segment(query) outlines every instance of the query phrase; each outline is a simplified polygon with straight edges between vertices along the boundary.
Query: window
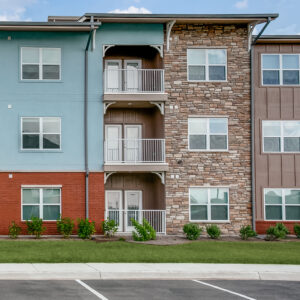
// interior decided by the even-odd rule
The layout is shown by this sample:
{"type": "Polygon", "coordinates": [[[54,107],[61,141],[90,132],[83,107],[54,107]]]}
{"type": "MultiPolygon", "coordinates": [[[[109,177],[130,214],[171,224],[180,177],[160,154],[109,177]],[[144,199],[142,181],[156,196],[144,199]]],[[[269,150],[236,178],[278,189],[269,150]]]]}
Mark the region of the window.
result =
{"type": "Polygon", "coordinates": [[[265,220],[271,220],[296,221],[300,220],[300,189],[264,189],[265,214],[265,220]]]}
{"type": "Polygon", "coordinates": [[[229,221],[229,188],[202,188],[194,187],[189,189],[190,205],[190,221],[229,221]]]}
{"type": "Polygon", "coordinates": [[[55,221],[60,218],[61,210],[61,187],[42,187],[44,188],[36,187],[22,187],[22,220],[29,220],[33,217],[37,217],[47,221],[55,221]]]}
{"type": "Polygon", "coordinates": [[[22,63],[21,78],[23,80],[60,80],[61,62],[61,48],[44,48],[22,47],[21,50],[21,65],[22,63]]]}
{"type": "Polygon", "coordinates": [[[262,54],[262,79],[263,85],[299,85],[299,73],[300,69],[299,58],[299,54],[262,54]]]}
{"type": "Polygon", "coordinates": [[[263,152],[300,152],[300,121],[262,121],[263,131],[263,152]]]}
{"type": "Polygon", "coordinates": [[[224,49],[188,49],[187,52],[188,76],[188,81],[226,81],[227,57],[227,51],[224,49]]]}
{"type": "Polygon", "coordinates": [[[228,122],[227,118],[189,118],[188,121],[189,146],[189,150],[204,151],[210,150],[217,151],[224,151],[228,150],[228,122]]]}
{"type": "Polygon", "coordinates": [[[21,120],[21,124],[22,138],[21,145],[22,150],[60,150],[61,144],[61,119],[57,117],[22,117],[21,120]]]}

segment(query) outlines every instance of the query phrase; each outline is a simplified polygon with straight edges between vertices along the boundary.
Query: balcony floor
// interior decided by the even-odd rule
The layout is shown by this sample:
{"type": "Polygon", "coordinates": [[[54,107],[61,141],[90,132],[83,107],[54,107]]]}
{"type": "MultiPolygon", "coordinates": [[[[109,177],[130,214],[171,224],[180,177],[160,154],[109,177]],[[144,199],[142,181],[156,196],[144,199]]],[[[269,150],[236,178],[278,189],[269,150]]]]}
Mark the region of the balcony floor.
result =
{"type": "Polygon", "coordinates": [[[105,163],[104,166],[104,171],[107,172],[129,172],[134,173],[134,172],[138,173],[145,172],[161,172],[168,171],[169,168],[167,163],[116,163],[105,163]]]}

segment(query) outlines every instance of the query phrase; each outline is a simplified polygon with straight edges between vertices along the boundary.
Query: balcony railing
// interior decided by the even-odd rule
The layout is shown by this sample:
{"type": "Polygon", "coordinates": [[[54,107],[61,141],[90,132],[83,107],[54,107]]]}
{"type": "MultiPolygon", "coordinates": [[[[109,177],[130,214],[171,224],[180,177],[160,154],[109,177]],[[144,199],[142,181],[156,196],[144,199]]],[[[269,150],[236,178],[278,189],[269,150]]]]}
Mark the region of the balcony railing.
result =
{"type": "Polygon", "coordinates": [[[104,93],[164,93],[164,70],[160,69],[104,69],[104,93]]]}
{"type": "Polygon", "coordinates": [[[118,232],[131,232],[134,228],[132,224],[131,219],[135,219],[140,223],[142,223],[143,219],[146,219],[155,230],[157,233],[164,234],[166,233],[166,210],[116,210],[110,209],[105,211],[105,219],[114,220],[118,226],[118,232]]]}
{"type": "Polygon", "coordinates": [[[129,164],[142,163],[165,163],[165,139],[108,139],[104,141],[105,149],[104,148],[105,155],[105,163],[125,163],[129,164]]]}

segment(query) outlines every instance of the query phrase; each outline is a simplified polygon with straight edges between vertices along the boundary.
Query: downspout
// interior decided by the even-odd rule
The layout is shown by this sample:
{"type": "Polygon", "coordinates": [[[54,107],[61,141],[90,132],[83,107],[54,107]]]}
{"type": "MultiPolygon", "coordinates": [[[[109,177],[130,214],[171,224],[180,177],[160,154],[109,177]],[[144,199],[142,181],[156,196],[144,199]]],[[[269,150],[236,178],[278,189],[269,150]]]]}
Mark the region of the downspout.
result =
{"type": "MultiPolygon", "coordinates": [[[[89,217],[89,180],[88,149],[88,52],[90,44],[94,29],[94,25],[92,24],[85,50],[84,74],[84,148],[85,180],[85,210],[86,214],[85,215],[88,220],[89,217]]],[[[91,22],[93,22],[92,19],[91,22]]]]}
{"type": "Polygon", "coordinates": [[[266,23],[259,33],[255,38],[251,44],[250,51],[250,73],[251,95],[251,187],[252,209],[252,226],[253,230],[256,230],[256,226],[255,197],[255,147],[254,143],[255,137],[254,129],[255,126],[254,121],[255,123],[254,102],[254,93],[255,95],[254,86],[254,70],[253,72],[254,64],[254,58],[253,47],[256,43],[267,27],[270,23],[271,22],[271,18],[269,16],[266,23]]]}

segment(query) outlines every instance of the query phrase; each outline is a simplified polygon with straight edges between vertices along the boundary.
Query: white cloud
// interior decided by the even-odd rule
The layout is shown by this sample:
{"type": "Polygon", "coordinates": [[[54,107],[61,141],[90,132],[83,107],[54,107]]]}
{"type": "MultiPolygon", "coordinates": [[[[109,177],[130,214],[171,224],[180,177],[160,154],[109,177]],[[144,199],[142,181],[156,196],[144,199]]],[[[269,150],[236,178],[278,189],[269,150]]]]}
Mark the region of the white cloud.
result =
{"type": "Polygon", "coordinates": [[[137,14],[149,14],[152,12],[147,9],[143,7],[137,8],[139,7],[131,6],[126,9],[122,10],[123,9],[116,9],[108,12],[111,13],[120,13],[137,14]]]}
{"type": "Polygon", "coordinates": [[[248,0],[240,0],[242,1],[237,1],[234,6],[236,7],[234,8],[240,9],[244,9],[248,8],[248,0]]]}
{"type": "MultiPolygon", "coordinates": [[[[38,0],[0,0],[0,21],[20,21],[24,20],[24,15],[26,11],[27,7],[28,7],[36,3],[37,3],[38,0]]],[[[28,20],[30,19],[26,19],[26,21],[28,20]]]]}

